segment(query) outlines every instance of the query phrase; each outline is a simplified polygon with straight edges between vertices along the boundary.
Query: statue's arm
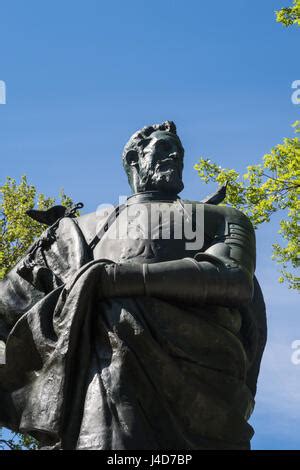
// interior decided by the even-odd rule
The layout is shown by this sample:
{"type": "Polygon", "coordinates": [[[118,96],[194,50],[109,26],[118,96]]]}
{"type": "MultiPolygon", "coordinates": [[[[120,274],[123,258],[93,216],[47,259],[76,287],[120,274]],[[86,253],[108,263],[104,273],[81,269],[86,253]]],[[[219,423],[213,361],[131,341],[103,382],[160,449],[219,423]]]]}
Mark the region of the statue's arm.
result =
{"type": "Polygon", "coordinates": [[[145,295],[195,304],[202,304],[207,303],[228,306],[238,306],[250,302],[253,292],[253,277],[255,266],[255,239],[254,232],[251,222],[241,213],[233,209],[224,208],[223,232],[219,232],[212,245],[203,253],[199,253],[197,257],[145,265],[129,264],[110,266],[109,271],[113,271],[114,284],[111,290],[111,296],[128,295],[145,295]]]}

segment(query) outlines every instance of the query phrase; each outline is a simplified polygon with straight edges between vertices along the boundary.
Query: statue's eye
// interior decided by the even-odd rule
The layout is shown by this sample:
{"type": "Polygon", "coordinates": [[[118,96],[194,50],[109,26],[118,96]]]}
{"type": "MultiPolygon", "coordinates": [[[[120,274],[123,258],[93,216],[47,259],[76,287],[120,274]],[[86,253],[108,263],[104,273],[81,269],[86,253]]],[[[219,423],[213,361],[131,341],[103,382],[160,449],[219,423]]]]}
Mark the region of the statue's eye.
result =
{"type": "Polygon", "coordinates": [[[162,140],[163,141],[158,141],[157,143],[157,147],[159,150],[167,152],[171,150],[171,148],[170,144],[166,141],[162,140]]]}

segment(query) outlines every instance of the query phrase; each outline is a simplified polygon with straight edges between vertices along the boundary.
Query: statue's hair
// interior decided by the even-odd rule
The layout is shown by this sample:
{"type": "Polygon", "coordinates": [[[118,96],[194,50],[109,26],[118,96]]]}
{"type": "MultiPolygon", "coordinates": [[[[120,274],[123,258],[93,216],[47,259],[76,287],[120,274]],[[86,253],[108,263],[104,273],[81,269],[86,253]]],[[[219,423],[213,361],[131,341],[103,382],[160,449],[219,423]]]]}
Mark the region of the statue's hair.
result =
{"type": "Polygon", "coordinates": [[[141,151],[141,142],[145,140],[151,136],[154,132],[159,131],[164,131],[168,132],[177,136],[176,126],[173,121],[165,121],[165,122],[144,127],[133,134],[130,139],[125,146],[123,151],[122,158],[125,165],[124,160],[129,151],[135,151],[139,154],[141,151]]]}

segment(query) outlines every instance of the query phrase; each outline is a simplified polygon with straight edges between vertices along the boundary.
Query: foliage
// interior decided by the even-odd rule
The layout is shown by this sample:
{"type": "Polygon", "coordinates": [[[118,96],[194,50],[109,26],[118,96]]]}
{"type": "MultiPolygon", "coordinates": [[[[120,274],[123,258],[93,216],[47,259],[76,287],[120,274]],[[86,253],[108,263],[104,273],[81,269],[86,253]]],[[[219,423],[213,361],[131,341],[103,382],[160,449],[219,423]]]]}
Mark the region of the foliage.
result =
{"type": "Polygon", "coordinates": [[[300,26],[300,0],[293,0],[293,2],[292,6],[283,8],[280,10],[276,12],[276,21],[282,23],[283,25],[287,27],[295,24],[299,26],[300,26]]]}
{"type": "MultiPolygon", "coordinates": [[[[294,274],[294,270],[300,267],[300,249],[299,245],[300,229],[299,224],[300,204],[299,200],[300,190],[300,138],[285,138],[282,143],[271,149],[270,153],[264,156],[262,163],[247,167],[247,172],[241,177],[236,170],[223,168],[207,159],[202,158],[195,166],[199,176],[205,183],[216,182],[221,185],[227,183],[227,193],[225,202],[238,209],[242,210],[251,220],[255,228],[265,222],[269,222],[273,213],[280,212],[282,217],[279,232],[285,244],[281,245],[277,243],[273,244],[273,257],[282,267],[279,282],[286,280],[290,288],[300,290],[300,278],[294,274]]],[[[300,130],[300,121],[294,124],[296,134],[300,130]]]]}
{"type": "MultiPolygon", "coordinates": [[[[55,204],[55,199],[46,197],[42,194],[37,195],[37,191],[35,187],[29,184],[25,176],[23,176],[19,185],[11,178],[7,178],[6,182],[0,188],[0,279],[3,278],[8,271],[26,251],[32,243],[45,229],[43,225],[26,216],[26,211],[33,208],[37,198],[37,207],[41,210],[46,210],[55,204]]],[[[60,196],[61,204],[67,207],[72,205],[72,200],[63,193],[60,196]]]]}
{"type": "Polygon", "coordinates": [[[1,428],[0,430],[0,450],[36,450],[40,447],[39,446],[38,442],[30,436],[25,434],[21,434],[13,433],[11,437],[8,439],[3,439],[2,432],[1,428]]]}

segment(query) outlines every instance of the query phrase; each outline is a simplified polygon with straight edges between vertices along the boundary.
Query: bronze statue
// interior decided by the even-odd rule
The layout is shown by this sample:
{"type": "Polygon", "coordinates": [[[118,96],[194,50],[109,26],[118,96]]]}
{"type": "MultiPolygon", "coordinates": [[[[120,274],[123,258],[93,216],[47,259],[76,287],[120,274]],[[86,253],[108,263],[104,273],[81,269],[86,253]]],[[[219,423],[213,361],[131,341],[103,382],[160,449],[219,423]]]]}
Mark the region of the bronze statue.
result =
{"type": "Polygon", "coordinates": [[[47,449],[249,449],[253,430],[247,421],[252,412],[260,363],[266,339],[266,321],[263,297],[255,276],[255,234],[248,218],[233,208],[218,205],[224,196],[223,191],[203,202],[181,200],[178,195],[183,188],[182,177],[184,150],[173,122],[146,127],[134,134],[124,148],[123,162],[133,193],[124,203],[108,213],[100,211],[75,218],[75,212],[56,207],[44,214],[34,210],[28,215],[50,226],[0,285],[0,339],[6,343],[6,364],[0,367],[0,424],[14,430],[31,434],[47,449]]]}

